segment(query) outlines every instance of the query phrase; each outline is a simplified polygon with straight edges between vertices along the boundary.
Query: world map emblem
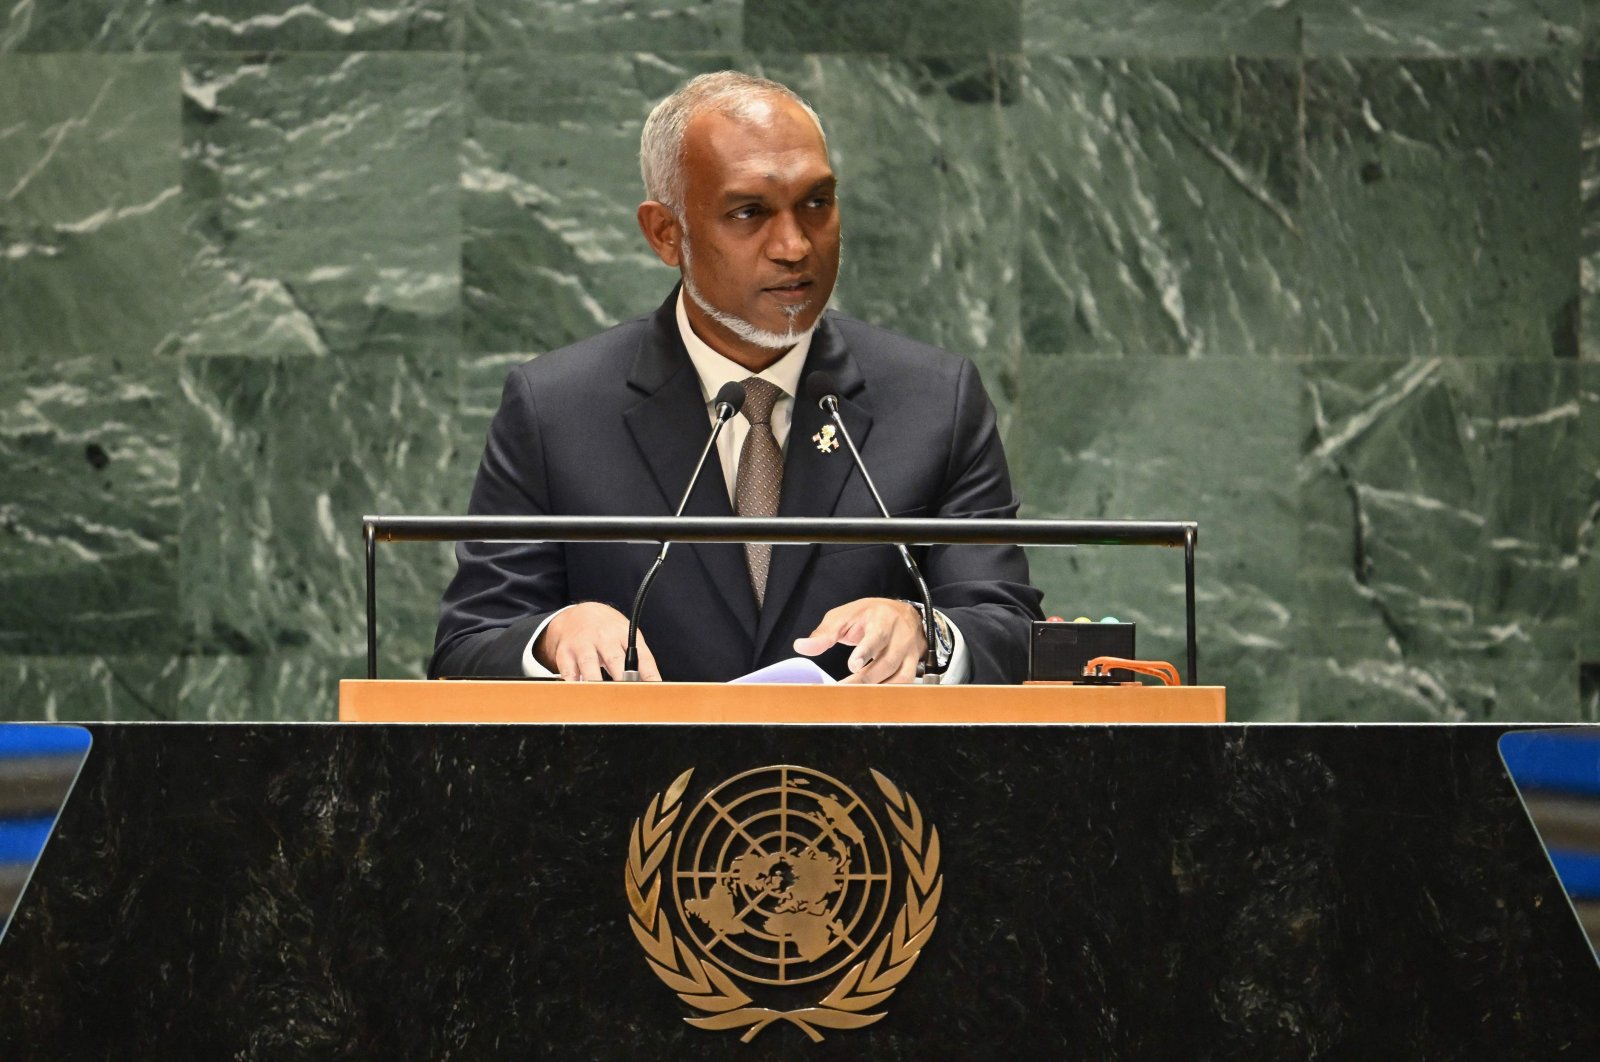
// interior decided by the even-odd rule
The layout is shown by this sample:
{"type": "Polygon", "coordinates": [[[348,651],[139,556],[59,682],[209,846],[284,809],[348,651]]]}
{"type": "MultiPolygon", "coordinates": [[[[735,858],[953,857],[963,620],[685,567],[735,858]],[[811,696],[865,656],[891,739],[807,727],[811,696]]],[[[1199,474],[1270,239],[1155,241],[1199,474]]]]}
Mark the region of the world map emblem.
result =
{"type": "Polygon", "coordinates": [[[644,816],[633,823],[625,877],[632,927],[653,972],[696,1013],[684,1020],[705,1030],[742,1030],[746,1042],[775,1022],[789,1022],[818,1042],[824,1029],[856,1029],[883,1019],[884,1005],[910,970],[933,931],[942,890],[937,830],[924,823],[917,803],[876,770],[870,773],[878,791],[871,803],[836,778],[810,768],[781,764],[743,772],[712,787],[686,814],[684,797],[693,771],[686,771],[651,801],[644,816]],[[886,834],[873,805],[883,811],[891,828],[886,834]]]}

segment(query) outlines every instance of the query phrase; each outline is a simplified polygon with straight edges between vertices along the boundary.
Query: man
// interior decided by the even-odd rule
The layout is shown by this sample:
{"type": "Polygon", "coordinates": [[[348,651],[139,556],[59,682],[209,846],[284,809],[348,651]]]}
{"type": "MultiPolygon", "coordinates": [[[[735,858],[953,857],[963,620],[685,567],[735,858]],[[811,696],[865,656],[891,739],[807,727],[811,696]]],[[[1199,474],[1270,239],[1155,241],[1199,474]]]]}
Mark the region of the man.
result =
{"type": "MultiPolygon", "coordinates": [[[[824,433],[825,413],[795,396],[806,372],[826,370],[839,388],[843,417],[895,516],[1013,516],[1017,509],[989,400],[970,361],[824,311],[839,272],[840,226],[836,186],[819,120],[809,107],[781,84],[726,71],[696,78],[653,110],[641,137],[641,166],[648,198],[638,209],[639,226],[659,259],[680,271],[681,283],[657,312],[513,369],[488,439],[470,504],[473,514],[668,515],[675,510],[712,423],[711,401],[724,382],[741,381],[749,394],[690,498],[684,515],[877,516],[876,506],[849,455],[824,433]]],[[[847,683],[905,682],[914,678],[927,649],[916,589],[890,546],[748,546],[677,546],[662,569],[641,617],[639,651],[642,677],[720,682],[798,653],[810,656],[847,683]]],[[[552,675],[587,681],[620,676],[631,600],[656,550],[635,544],[459,544],[459,569],[443,600],[431,675],[552,675]]],[[[1040,613],[1020,548],[962,546],[918,551],[936,607],[948,681],[1015,682],[1024,677],[1028,621],[1040,613]]]]}

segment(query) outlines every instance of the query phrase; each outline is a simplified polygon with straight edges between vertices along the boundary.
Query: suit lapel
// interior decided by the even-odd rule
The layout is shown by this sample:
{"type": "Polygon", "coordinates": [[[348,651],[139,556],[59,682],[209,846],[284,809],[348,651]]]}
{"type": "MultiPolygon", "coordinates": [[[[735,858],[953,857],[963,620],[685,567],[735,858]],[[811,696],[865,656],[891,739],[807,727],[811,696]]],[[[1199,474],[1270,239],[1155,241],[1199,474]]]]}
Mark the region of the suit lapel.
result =
{"type": "MultiPolygon", "coordinates": [[[[710,426],[699,382],[677,330],[674,293],[655,316],[654,328],[640,350],[628,383],[645,397],[624,413],[624,420],[661,493],[665,513],[673,513],[692,473],[710,426]]],[[[736,544],[683,544],[674,548],[672,558],[683,552],[694,554],[723,603],[733,612],[742,631],[753,631],[757,623],[757,609],[742,548],[736,544]]],[[[718,454],[712,452],[684,512],[685,516],[732,517],[718,454]]]]}
{"type": "MultiPolygon", "coordinates": [[[[784,478],[778,515],[788,517],[826,517],[834,514],[839,496],[855,468],[845,443],[840,439],[836,449],[823,453],[813,438],[831,419],[815,402],[796,399],[785,452],[784,478]]],[[[873,421],[860,372],[825,313],[815,333],[806,364],[806,374],[818,370],[830,373],[839,389],[841,416],[857,446],[864,448],[873,421]]],[[[758,659],[816,553],[816,545],[775,546],[755,639],[758,659]]]]}

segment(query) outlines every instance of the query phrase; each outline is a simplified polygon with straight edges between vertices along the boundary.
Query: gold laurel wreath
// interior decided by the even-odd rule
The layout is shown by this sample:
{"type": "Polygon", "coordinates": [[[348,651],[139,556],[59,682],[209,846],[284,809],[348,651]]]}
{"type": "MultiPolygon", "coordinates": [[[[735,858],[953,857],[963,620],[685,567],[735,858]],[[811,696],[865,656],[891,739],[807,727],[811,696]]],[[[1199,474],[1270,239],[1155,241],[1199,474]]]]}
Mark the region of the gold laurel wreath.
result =
{"type": "Polygon", "coordinates": [[[660,909],[663,866],[692,769],[677,777],[665,791],[652,798],[643,818],[634,821],[624,879],[632,914],[630,925],[654,973],[687,1004],[711,1016],[685,1018],[686,1023],[707,1030],[747,1029],[741,1039],[745,1043],[776,1021],[789,1021],[818,1043],[824,1038],[817,1028],[848,1029],[871,1025],[886,1016],[886,1012],[863,1013],[886,1002],[914,965],[937,923],[936,913],[942,894],[942,877],[939,873],[940,848],[937,828],[925,826],[916,802],[875,769],[870,772],[889,805],[889,816],[901,840],[900,849],[908,872],[905,890],[906,901],[897,914],[892,929],[866,959],[850,967],[828,995],[813,1006],[787,1011],[758,1007],[715,963],[702,959],[673,934],[666,913],[660,909]]]}

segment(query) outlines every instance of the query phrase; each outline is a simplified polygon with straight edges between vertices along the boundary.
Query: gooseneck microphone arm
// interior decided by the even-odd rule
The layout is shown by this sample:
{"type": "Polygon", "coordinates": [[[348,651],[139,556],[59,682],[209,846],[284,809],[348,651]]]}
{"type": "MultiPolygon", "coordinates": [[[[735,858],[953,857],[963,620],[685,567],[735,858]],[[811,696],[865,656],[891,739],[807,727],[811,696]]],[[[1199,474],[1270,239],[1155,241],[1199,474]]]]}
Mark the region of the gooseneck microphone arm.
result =
{"type": "MultiPolygon", "coordinates": [[[[746,397],[745,387],[740,382],[728,382],[719,390],[713,403],[713,411],[716,419],[674,516],[681,517],[693,492],[703,468],[723,428],[741,409],[746,397]]],[[[664,540],[656,557],[639,587],[630,612],[624,661],[623,681],[640,681],[637,645],[639,620],[648,591],[663,564],[672,543],[664,540]]]]}
{"type": "MultiPolygon", "coordinates": [[[[825,372],[815,371],[807,376],[802,388],[804,394],[817,400],[820,408],[828,414],[843,439],[879,510],[886,519],[891,516],[840,414],[837,390],[831,377],[825,372]]],[[[906,546],[895,542],[896,548],[921,597],[926,650],[924,662],[917,681],[922,684],[939,684],[944,669],[938,662],[937,622],[928,585],[906,546]]]]}

